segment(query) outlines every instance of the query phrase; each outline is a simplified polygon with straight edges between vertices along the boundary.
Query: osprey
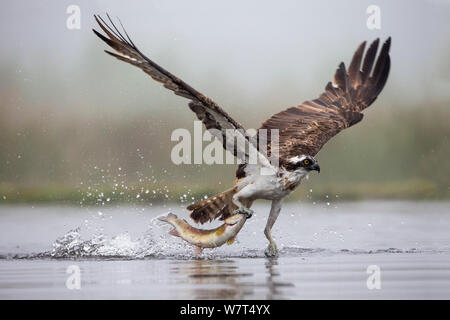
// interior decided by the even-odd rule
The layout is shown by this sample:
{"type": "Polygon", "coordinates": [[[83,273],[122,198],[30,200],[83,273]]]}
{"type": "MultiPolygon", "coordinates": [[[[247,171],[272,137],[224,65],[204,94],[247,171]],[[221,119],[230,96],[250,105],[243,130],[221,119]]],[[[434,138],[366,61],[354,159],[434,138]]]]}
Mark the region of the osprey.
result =
{"type": "Polygon", "coordinates": [[[264,253],[269,257],[278,256],[277,246],[271,235],[271,230],[280,212],[283,198],[292,192],[306,175],[312,171],[320,172],[320,167],[315,156],[327,141],[341,131],[359,122],[363,117],[362,111],[373,103],[383,88],[387,80],[390,68],[390,59],[389,52],[391,41],[390,37],[384,42],[378,55],[379,38],[372,42],[367,51],[365,41],[360,45],[354,54],[348,69],[341,62],[335,73],[333,81],[327,84],[324,91],[315,99],[306,101],[297,106],[289,108],[274,115],[264,122],[260,129],[278,129],[278,144],[271,144],[271,135],[267,139],[267,153],[263,154],[252,139],[244,132],[244,128],[213,101],[145,56],[136,46],[122,26],[123,35],[108,16],[111,26],[98,16],[94,16],[101,29],[105,32],[105,36],[94,30],[95,34],[118,53],[105,50],[111,56],[138,67],[175,94],[190,99],[189,107],[203,123],[207,129],[221,141],[225,149],[233,152],[234,156],[242,161],[236,173],[237,178],[233,187],[219,194],[186,207],[191,212],[190,216],[195,222],[204,223],[219,218],[223,220],[236,213],[252,214],[250,208],[254,200],[259,199],[271,200],[271,207],[264,233],[270,243],[264,253]],[[225,133],[231,129],[246,142],[236,147],[225,133]],[[278,154],[278,165],[273,165],[269,159],[269,155],[276,150],[278,154]],[[258,163],[249,163],[249,154],[253,151],[258,153],[258,163]],[[261,174],[263,168],[272,173],[261,174]]]}

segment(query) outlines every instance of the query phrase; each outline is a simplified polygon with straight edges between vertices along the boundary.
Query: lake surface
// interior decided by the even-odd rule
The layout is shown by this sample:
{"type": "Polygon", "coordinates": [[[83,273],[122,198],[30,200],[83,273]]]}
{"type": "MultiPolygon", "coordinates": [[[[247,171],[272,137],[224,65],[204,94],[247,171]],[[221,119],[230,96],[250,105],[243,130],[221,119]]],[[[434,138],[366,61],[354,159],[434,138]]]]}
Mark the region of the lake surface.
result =
{"type": "MultiPolygon", "coordinates": [[[[0,206],[0,299],[329,299],[450,299],[450,202],[392,202],[378,201],[345,203],[331,202],[314,204],[298,202],[285,204],[273,232],[281,252],[279,259],[266,259],[263,252],[267,244],[263,232],[269,208],[263,201],[254,206],[255,215],[247,221],[234,244],[207,250],[198,258],[194,257],[192,247],[180,239],[166,234],[171,228],[154,218],[171,210],[180,217],[188,217],[183,208],[159,206],[137,207],[130,206],[81,208],[58,206],[0,206]]],[[[202,228],[212,228],[221,223],[215,223],[202,228]]]]}

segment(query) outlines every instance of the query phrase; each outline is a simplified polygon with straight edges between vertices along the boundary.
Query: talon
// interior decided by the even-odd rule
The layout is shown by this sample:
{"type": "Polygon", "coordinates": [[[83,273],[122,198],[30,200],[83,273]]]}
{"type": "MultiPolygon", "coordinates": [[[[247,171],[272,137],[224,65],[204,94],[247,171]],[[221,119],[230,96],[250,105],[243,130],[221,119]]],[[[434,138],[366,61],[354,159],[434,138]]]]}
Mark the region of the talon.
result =
{"type": "Polygon", "coordinates": [[[270,243],[265,251],[266,258],[267,257],[271,258],[275,257],[279,257],[277,256],[279,255],[277,247],[275,243],[270,243]]]}
{"type": "Polygon", "coordinates": [[[251,217],[252,216],[254,211],[243,206],[242,206],[232,212],[235,214],[242,214],[247,215],[247,219],[251,217]]]}

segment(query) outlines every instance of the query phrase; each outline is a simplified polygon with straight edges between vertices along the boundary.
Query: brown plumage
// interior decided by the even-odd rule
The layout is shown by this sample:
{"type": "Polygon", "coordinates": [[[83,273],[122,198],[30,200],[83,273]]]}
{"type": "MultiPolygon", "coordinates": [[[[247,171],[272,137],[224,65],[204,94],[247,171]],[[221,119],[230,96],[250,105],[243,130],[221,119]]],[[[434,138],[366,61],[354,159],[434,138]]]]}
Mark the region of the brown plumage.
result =
{"type": "MultiPolygon", "coordinates": [[[[278,153],[280,166],[285,166],[289,158],[302,154],[315,156],[326,142],[341,131],[361,121],[363,117],[362,111],[374,102],[378,95],[382,90],[387,80],[390,68],[390,59],[389,52],[391,41],[390,36],[382,46],[376,63],[374,63],[379,43],[379,38],[372,42],[363,59],[366,42],[362,43],[355,52],[350,64],[348,71],[346,71],[345,64],[341,62],[335,74],[333,82],[328,82],[323,93],[317,99],[305,101],[298,106],[289,108],[272,116],[262,124],[261,129],[267,129],[268,134],[267,141],[267,155],[271,155],[271,148],[270,129],[279,129],[278,153]]],[[[239,179],[244,177],[246,164],[240,164],[235,176],[239,179]]]]}
{"type": "Polygon", "coordinates": [[[93,29],[95,34],[112,48],[120,54],[118,54],[105,50],[106,53],[122,61],[126,62],[139,68],[149,75],[155,80],[162,83],[164,87],[174,92],[175,94],[191,100],[189,107],[203,123],[208,130],[213,129],[211,133],[222,142],[225,149],[233,152],[234,156],[245,162],[248,160],[248,144],[253,143],[243,127],[232,118],[212,100],[194,89],[183,81],[149,59],[137,48],[122,26],[125,36],[118,30],[108,15],[111,26],[109,25],[99,16],[94,15],[95,19],[108,38],[93,29]],[[226,129],[232,129],[240,139],[245,142],[246,147],[244,151],[239,153],[234,143],[236,138],[226,140],[226,129]]]}
{"type": "MultiPolygon", "coordinates": [[[[327,84],[323,93],[316,99],[304,102],[299,106],[289,108],[272,116],[262,124],[261,129],[279,129],[279,147],[280,165],[285,164],[289,158],[302,154],[306,155],[315,156],[327,141],[341,131],[359,122],[363,117],[362,111],[373,103],[385,85],[389,73],[390,63],[389,50],[392,39],[388,38],[382,48],[375,64],[374,63],[380,39],[375,40],[368,49],[363,60],[363,55],[365,47],[364,41],[355,52],[347,72],[343,62],[339,65],[334,77],[334,81],[327,84]]],[[[270,150],[270,138],[267,145],[270,150]]]]}
{"type": "MultiPolygon", "coordinates": [[[[273,153],[270,136],[270,129],[279,129],[279,165],[285,167],[290,158],[301,155],[315,156],[328,140],[341,131],[359,122],[363,117],[362,111],[374,102],[386,83],[390,67],[389,51],[391,40],[389,37],[383,45],[377,58],[379,39],[375,40],[365,53],[365,42],[358,47],[347,71],[343,62],[336,71],[333,82],[327,84],[324,91],[318,98],[304,102],[298,106],[289,108],[274,115],[263,123],[260,129],[268,129],[267,155],[263,155],[261,166],[271,166],[267,157],[273,153]]],[[[213,135],[221,141],[225,149],[234,153],[235,157],[244,162],[239,167],[236,173],[237,178],[244,178],[247,174],[245,168],[249,158],[249,150],[260,145],[245,133],[244,128],[234,120],[221,108],[216,103],[158,65],[144,55],[134,44],[122,26],[125,37],[119,31],[109,17],[110,27],[100,16],[94,16],[101,29],[106,33],[107,37],[94,30],[95,34],[119,54],[104,50],[111,56],[140,68],[154,79],[176,94],[190,100],[189,107],[213,135]],[[226,129],[232,129],[244,144],[235,144],[236,137],[227,138],[226,129]]],[[[236,187],[187,207],[191,212],[191,218],[197,222],[204,223],[219,218],[224,219],[231,215],[237,207],[232,200],[235,193],[239,192],[236,187]]],[[[254,199],[250,197],[238,200],[243,205],[249,209],[254,199]]]]}
{"type": "Polygon", "coordinates": [[[237,206],[232,203],[232,198],[236,191],[236,188],[232,188],[216,195],[200,201],[187,207],[188,210],[191,211],[190,217],[197,223],[203,223],[211,221],[217,219],[219,216],[221,221],[232,215],[233,211],[237,209],[237,206]]]}

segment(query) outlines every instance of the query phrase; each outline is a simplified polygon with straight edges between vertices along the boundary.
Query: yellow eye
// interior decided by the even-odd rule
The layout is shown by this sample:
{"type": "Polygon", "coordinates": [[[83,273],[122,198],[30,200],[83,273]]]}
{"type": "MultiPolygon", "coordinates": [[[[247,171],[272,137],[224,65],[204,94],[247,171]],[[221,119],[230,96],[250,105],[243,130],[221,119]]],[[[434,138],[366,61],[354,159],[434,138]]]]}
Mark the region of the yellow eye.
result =
{"type": "Polygon", "coordinates": [[[310,161],[309,163],[309,160],[305,160],[302,162],[306,165],[309,165],[310,161]]]}

